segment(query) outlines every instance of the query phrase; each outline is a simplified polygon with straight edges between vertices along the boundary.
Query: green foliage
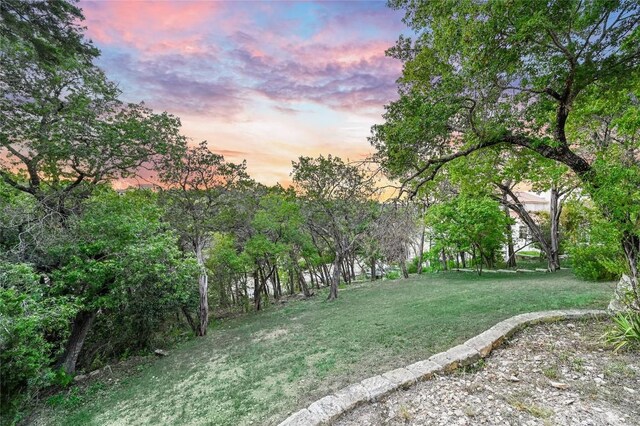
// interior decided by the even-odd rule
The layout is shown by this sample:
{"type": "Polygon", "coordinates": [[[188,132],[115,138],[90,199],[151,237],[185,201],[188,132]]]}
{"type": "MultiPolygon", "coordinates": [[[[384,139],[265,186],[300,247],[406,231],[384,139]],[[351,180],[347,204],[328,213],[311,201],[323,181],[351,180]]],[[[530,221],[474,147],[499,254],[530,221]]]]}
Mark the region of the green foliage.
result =
{"type": "Polygon", "coordinates": [[[45,1],[41,0],[26,2],[18,0],[4,0],[0,12],[0,32],[3,42],[17,47],[33,56],[33,60],[49,66],[57,65],[75,56],[89,58],[97,57],[98,51],[83,36],[80,22],[83,18],[81,11],[74,3],[62,0],[45,1]]]}
{"type": "MultiPolygon", "coordinates": [[[[86,342],[90,349],[93,345],[102,347],[100,354],[111,355],[122,352],[126,349],[133,350],[148,347],[154,330],[158,328],[167,314],[184,306],[192,306],[198,298],[193,281],[198,269],[194,259],[185,255],[179,250],[177,237],[162,220],[162,211],[156,204],[154,194],[144,191],[130,191],[123,195],[105,190],[87,201],[84,215],[73,222],[68,231],[71,237],[66,243],[51,247],[51,251],[56,254],[60,267],[52,273],[52,294],[73,295],[81,306],[83,311],[101,311],[96,320],[95,331],[86,342]]],[[[90,364],[92,360],[86,359],[85,364],[90,364]]]]}
{"type": "Polygon", "coordinates": [[[385,274],[385,278],[391,280],[395,280],[400,278],[401,276],[401,274],[399,270],[391,269],[392,270],[388,270],[385,274]]]}
{"type": "Polygon", "coordinates": [[[620,233],[614,224],[603,219],[600,213],[587,205],[577,203],[574,201],[567,204],[565,208],[565,219],[567,239],[565,245],[570,255],[573,271],[579,278],[590,281],[597,281],[616,280],[626,269],[625,261],[620,244],[620,233]]]}
{"type": "Polygon", "coordinates": [[[0,261],[0,410],[3,414],[1,419],[9,423],[17,419],[20,411],[39,388],[52,384],[64,384],[59,372],[50,367],[52,362],[62,349],[59,342],[68,334],[68,322],[75,314],[78,308],[73,298],[64,296],[52,297],[46,296],[47,284],[43,283],[28,264],[12,264],[0,261]],[[52,342],[51,336],[58,336],[52,342]]]}
{"type": "Polygon", "coordinates": [[[73,221],[68,231],[72,238],[62,244],[51,247],[61,266],[53,274],[53,291],[62,294],[74,294],[79,297],[84,309],[115,308],[130,304],[132,295],[137,295],[132,289],[145,290],[145,298],[153,295],[153,300],[162,304],[175,297],[187,301],[188,295],[184,287],[186,279],[192,277],[193,266],[190,260],[182,256],[177,247],[177,239],[162,220],[162,211],[155,202],[153,194],[142,191],[119,195],[114,191],[106,190],[87,201],[83,216],[73,221]]]}
{"type": "Polygon", "coordinates": [[[506,217],[496,202],[488,198],[473,197],[468,195],[460,195],[449,201],[432,206],[427,213],[427,223],[431,228],[436,243],[432,251],[434,257],[443,250],[453,253],[465,252],[472,253],[477,261],[477,265],[481,267],[482,263],[486,261],[493,262],[497,253],[505,242],[506,217]]]}
{"type": "Polygon", "coordinates": [[[232,234],[224,233],[217,233],[212,236],[211,245],[206,262],[206,266],[214,278],[211,283],[214,293],[213,301],[223,306],[230,304],[228,291],[242,276],[250,267],[250,259],[243,253],[239,253],[239,248],[232,234]]]}
{"type": "Polygon", "coordinates": [[[589,281],[611,281],[620,277],[620,263],[615,261],[614,257],[611,252],[611,246],[590,245],[572,247],[571,252],[573,270],[577,277],[589,281]]]}
{"type": "Polygon", "coordinates": [[[627,313],[619,313],[613,317],[614,325],[612,329],[605,335],[606,342],[614,347],[614,351],[618,351],[624,349],[633,349],[640,348],[640,313],[634,312],[629,312],[627,313]]]}
{"type": "MultiPolygon", "coordinates": [[[[402,179],[404,190],[417,195],[428,182],[450,171],[449,165],[461,158],[489,151],[505,152],[516,157],[534,153],[563,166],[544,171],[556,186],[567,168],[576,178],[585,194],[591,198],[606,220],[612,224],[624,249],[628,269],[633,275],[636,308],[640,310],[640,294],[637,290],[637,272],[640,255],[639,208],[640,167],[637,154],[640,144],[640,65],[637,59],[640,52],[640,31],[637,20],[640,5],[636,0],[604,1],[575,0],[544,2],[527,0],[497,1],[451,1],[391,0],[391,7],[405,10],[405,23],[414,31],[410,37],[402,35],[388,53],[403,62],[403,72],[399,82],[400,98],[385,107],[385,123],[374,126],[371,141],[384,168],[391,177],[402,179]]],[[[532,182],[536,188],[543,182],[532,182]]]]}
{"type": "Polygon", "coordinates": [[[79,388],[75,387],[64,393],[60,393],[50,396],[46,401],[47,405],[51,407],[56,408],[71,409],[79,407],[84,401],[84,399],[79,388]]]}
{"type": "MultiPolygon", "coordinates": [[[[418,263],[420,262],[420,258],[418,257],[414,257],[416,258],[411,259],[407,266],[407,271],[411,274],[418,273],[418,263]]],[[[426,257],[424,254],[422,259],[423,263],[426,259],[426,257]]],[[[423,267],[422,266],[424,272],[424,265],[423,267]]]]}
{"type": "Polygon", "coordinates": [[[62,388],[67,387],[72,383],[74,379],[73,376],[67,373],[61,368],[56,368],[53,372],[51,379],[51,385],[62,387],[62,388]]]}

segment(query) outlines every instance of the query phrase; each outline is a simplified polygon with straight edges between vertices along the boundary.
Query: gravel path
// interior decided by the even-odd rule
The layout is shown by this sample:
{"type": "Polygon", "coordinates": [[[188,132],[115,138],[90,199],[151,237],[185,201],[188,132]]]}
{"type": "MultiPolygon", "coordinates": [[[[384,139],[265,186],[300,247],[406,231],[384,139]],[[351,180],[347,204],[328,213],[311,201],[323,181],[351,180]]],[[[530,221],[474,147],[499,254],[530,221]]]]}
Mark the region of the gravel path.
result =
{"type": "Polygon", "coordinates": [[[418,384],[405,391],[395,392],[380,402],[363,406],[339,419],[335,424],[341,426],[384,425],[633,425],[640,425],[640,353],[614,353],[602,344],[601,337],[610,323],[584,322],[564,322],[534,326],[516,334],[510,341],[476,366],[445,376],[441,376],[418,384]]]}

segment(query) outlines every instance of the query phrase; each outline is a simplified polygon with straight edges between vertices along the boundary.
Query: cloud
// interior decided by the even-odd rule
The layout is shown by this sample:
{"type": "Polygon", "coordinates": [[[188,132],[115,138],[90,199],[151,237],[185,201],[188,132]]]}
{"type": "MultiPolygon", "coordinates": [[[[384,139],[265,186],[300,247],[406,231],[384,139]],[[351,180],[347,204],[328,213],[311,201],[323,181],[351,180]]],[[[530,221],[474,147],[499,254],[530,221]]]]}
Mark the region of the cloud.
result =
{"type": "Polygon", "coordinates": [[[106,69],[109,77],[119,82],[125,99],[135,102],[144,101],[155,109],[166,110],[175,114],[192,114],[214,116],[227,119],[231,119],[241,113],[247,101],[245,90],[241,86],[236,84],[227,76],[217,74],[210,54],[203,54],[189,57],[176,53],[143,59],[135,57],[134,53],[125,52],[112,54],[108,53],[100,60],[100,65],[106,69]]]}
{"type": "Polygon", "coordinates": [[[206,139],[212,141],[214,149],[235,161],[248,158],[250,171],[266,181],[286,178],[292,160],[301,155],[334,154],[346,157],[371,150],[366,140],[371,124],[379,119],[384,105],[396,97],[396,80],[402,71],[400,62],[385,56],[384,51],[392,46],[403,27],[400,13],[385,8],[383,2],[318,2],[92,1],[81,0],[89,35],[103,52],[99,64],[113,80],[119,82],[125,100],[136,101],[145,100],[151,107],[179,115],[183,121],[185,134],[197,140],[206,139]]]}
{"type": "Polygon", "coordinates": [[[238,64],[238,71],[249,77],[255,90],[272,100],[285,103],[292,102],[310,101],[338,109],[344,109],[353,111],[374,109],[380,110],[383,105],[396,97],[395,81],[400,73],[400,64],[395,60],[385,57],[379,43],[358,45],[316,46],[316,59],[310,59],[312,49],[306,48],[291,51],[293,58],[280,58],[273,56],[256,56],[245,50],[238,49],[232,52],[232,56],[238,64]],[[317,60],[318,56],[325,60],[317,60]]]}
{"type": "Polygon", "coordinates": [[[112,45],[125,44],[147,54],[171,51],[180,51],[184,52],[195,51],[200,44],[202,31],[200,26],[216,18],[220,3],[214,2],[186,1],[83,1],[81,5],[86,19],[87,35],[99,45],[112,45]]]}

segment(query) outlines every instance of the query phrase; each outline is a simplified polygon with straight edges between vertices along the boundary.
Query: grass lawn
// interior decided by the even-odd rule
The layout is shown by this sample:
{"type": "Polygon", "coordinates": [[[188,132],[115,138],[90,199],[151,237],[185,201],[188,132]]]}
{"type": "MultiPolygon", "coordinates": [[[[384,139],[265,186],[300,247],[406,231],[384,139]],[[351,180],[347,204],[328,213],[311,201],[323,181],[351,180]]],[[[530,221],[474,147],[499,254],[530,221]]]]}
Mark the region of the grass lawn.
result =
{"type": "Polygon", "coordinates": [[[255,314],[218,322],[211,329],[207,337],[187,342],[133,376],[115,385],[91,386],[85,394],[76,396],[83,404],[69,408],[58,406],[40,414],[37,423],[68,425],[247,425],[276,424],[289,414],[330,392],[367,377],[423,359],[464,341],[503,319],[522,312],[564,308],[604,308],[613,292],[614,283],[593,283],[577,281],[567,269],[553,274],[487,274],[480,277],[471,273],[441,273],[401,280],[377,282],[341,291],[336,302],[326,302],[324,292],[309,300],[296,301],[255,314]]]}

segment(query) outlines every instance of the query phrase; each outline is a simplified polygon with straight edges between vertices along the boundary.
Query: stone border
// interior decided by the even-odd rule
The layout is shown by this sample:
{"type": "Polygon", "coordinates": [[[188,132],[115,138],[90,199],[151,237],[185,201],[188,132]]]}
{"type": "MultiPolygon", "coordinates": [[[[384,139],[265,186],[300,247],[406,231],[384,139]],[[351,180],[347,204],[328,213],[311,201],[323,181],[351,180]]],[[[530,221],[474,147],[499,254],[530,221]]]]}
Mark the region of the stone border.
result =
{"type": "Polygon", "coordinates": [[[425,360],[375,376],[362,380],[314,402],[307,407],[293,414],[278,425],[281,426],[313,426],[330,424],[344,414],[365,403],[379,400],[394,391],[407,388],[419,381],[427,380],[439,373],[449,373],[460,367],[470,365],[487,356],[507,339],[526,326],[539,323],[588,318],[605,318],[609,315],[603,310],[555,310],[520,314],[500,322],[484,332],[447,351],[436,354],[425,360]]]}

